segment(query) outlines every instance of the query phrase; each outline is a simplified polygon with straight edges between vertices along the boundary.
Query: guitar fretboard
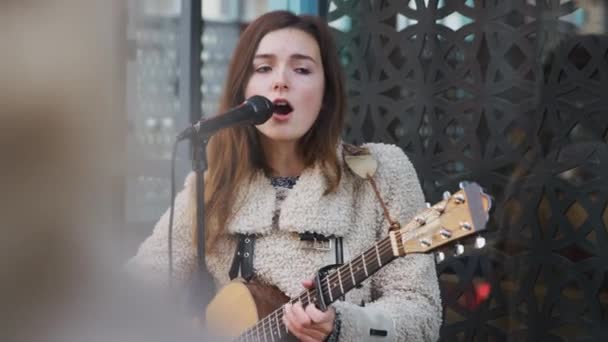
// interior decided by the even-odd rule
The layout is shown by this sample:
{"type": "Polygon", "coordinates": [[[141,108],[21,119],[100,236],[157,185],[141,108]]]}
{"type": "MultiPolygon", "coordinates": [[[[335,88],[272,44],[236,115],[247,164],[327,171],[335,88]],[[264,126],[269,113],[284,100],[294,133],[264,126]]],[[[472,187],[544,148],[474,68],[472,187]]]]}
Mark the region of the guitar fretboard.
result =
{"type": "MultiPolygon", "coordinates": [[[[385,238],[377,243],[371,248],[349,262],[338,267],[329,274],[320,279],[321,286],[320,293],[316,288],[304,291],[298,296],[289,302],[293,304],[299,301],[305,306],[311,304],[317,305],[321,303],[321,296],[325,304],[328,305],[334,302],[343,296],[349,291],[356,287],[384,266],[396,258],[393,252],[390,238],[385,238]]],[[[288,331],[283,322],[283,306],[265,317],[254,326],[250,328],[238,337],[236,341],[257,342],[272,342],[279,341],[288,335],[288,331]]]]}

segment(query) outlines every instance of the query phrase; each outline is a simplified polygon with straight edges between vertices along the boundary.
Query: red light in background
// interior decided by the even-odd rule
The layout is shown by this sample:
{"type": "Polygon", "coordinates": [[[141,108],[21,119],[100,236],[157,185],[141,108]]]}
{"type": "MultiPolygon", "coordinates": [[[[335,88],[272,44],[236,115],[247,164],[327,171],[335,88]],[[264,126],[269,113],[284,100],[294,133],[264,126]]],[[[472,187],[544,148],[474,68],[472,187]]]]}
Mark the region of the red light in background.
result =
{"type": "Polygon", "coordinates": [[[464,293],[464,304],[466,308],[472,311],[476,310],[482,303],[490,297],[491,291],[491,285],[487,282],[484,281],[482,282],[472,284],[472,288],[464,293]]]}

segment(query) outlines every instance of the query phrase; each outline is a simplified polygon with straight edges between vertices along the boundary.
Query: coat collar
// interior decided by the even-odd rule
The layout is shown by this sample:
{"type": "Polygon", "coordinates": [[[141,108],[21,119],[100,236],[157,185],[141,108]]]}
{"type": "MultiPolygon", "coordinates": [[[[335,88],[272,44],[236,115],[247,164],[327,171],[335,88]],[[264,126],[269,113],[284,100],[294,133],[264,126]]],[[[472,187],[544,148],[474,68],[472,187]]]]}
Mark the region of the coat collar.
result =
{"type": "MultiPolygon", "coordinates": [[[[300,176],[296,184],[288,193],[287,197],[282,204],[278,225],[281,231],[300,233],[313,232],[328,236],[345,236],[353,226],[354,212],[354,198],[353,194],[355,178],[353,174],[346,168],[340,157],[342,172],[342,178],[335,192],[325,195],[325,179],[318,165],[306,169],[300,176]]],[[[229,233],[258,234],[266,234],[272,230],[272,220],[276,207],[276,190],[270,183],[269,179],[260,172],[253,179],[251,183],[239,189],[232,218],[227,227],[229,233]]]]}

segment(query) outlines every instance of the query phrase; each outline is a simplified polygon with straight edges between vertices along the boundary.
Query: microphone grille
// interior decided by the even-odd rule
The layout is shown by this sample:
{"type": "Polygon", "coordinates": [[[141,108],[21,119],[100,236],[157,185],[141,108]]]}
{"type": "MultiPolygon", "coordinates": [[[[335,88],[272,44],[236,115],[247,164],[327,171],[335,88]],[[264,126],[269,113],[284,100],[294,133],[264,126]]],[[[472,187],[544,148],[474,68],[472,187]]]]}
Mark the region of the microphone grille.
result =
{"type": "Polygon", "coordinates": [[[270,100],[263,96],[255,95],[245,101],[252,107],[254,112],[253,117],[252,123],[255,125],[263,124],[265,122],[272,116],[274,109],[274,105],[270,100]]]}

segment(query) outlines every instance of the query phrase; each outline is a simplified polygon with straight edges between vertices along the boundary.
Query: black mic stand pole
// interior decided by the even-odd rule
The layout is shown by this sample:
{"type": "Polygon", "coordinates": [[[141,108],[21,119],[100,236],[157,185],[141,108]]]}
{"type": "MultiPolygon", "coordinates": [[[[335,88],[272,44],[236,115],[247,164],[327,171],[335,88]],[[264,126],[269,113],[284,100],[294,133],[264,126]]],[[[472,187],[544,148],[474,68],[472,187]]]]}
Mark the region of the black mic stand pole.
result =
{"type": "Polygon", "coordinates": [[[194,275],[194,287],[195,303],[200,304],[198,314],[204,317],[206,305],[211,301],[214,285],[212,281],[212,277],[206,266],[205,259],[205,207],[204,203],[205,185],[204,174],[207,168],[207,157],[206,150],[209,138],[207,135],[194,135],[192,139],[193,154],[192,163],[192,167],[196,177],[196,194],[197,232],[197,269],[194,275]]]}
{"type": "MultiPolygon", "coordinates": [[[[180,96],[183,107],[183,113],[189,117],[194,122],[202,118],[201,107],[202,94],[200,86],[202,82],[200,72],[202,65],[200,55],[202,48],[203,21],[201,17],[201,1],[193,0],[180,0],[182,10],[180,18],[181,44],[180,49],[184,52],[181,57],[180,76],[180,96]]],[[[192,166],[196,181],[197,239],[197,267],[191,277],[186,306],[188,311],[198,317],[204,318],[206,305],[210,302],[214,288],[212,278],[206,267],[205,259],[204,190],[204,174],[207,167],[206,148],[209,137],[201,134],[194,134],[191,138],[192,166]]]]}

